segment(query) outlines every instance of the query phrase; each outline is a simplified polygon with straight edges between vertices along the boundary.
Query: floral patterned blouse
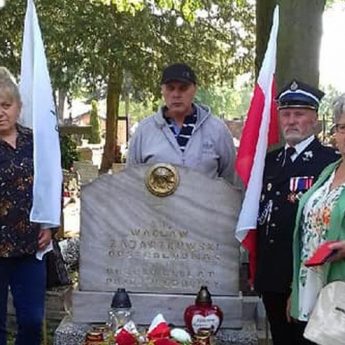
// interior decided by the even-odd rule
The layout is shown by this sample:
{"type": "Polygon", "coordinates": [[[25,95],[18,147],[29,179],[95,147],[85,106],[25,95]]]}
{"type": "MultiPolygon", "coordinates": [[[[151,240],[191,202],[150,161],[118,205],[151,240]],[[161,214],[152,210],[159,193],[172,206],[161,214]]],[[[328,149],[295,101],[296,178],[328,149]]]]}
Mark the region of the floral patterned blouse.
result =
{"type": "Polygon", "coordinates": [[[325,241],[330,224],[331,211],[335,203],[338,199],[345,185],[345,183],[331,190],[331,185],[334,178],[335,172],[329,178],[318,190],[313,193],[305,205],[301,219],[302,233],[302,237],[301,262],[299,276],[299,320],[304,321],[308,321],[310,315],[316,302],[319,293],[323,285],[323,266],[305,267],[304,262],[312,256],[318,246],[325,241]]]}
{"type": "Polygon", "coordinates": [[[38,237],[39,225],[31,223],[29,219],[32,205],[33,169],[33,139],[31,130],[18,125],[17,127],[18,133],[16,144],[16,148],[14,148],[4,141],[0,139],[0,257],[17,257],[25,255],[31,255],[36,252],[38,244],[38,237]]]}

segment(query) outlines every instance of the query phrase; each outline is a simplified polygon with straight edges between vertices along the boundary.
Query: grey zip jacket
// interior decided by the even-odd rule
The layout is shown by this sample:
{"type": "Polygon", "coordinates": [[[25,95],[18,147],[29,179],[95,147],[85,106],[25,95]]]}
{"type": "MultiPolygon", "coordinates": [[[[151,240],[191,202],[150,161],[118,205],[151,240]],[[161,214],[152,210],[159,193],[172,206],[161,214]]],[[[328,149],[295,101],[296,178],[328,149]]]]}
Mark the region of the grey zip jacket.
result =
{"type": "Polygon", "coordinates": [[[163,116],[163,108],[151,116],[141,121],[130,142],[127,158],[127,166],[137,164],[170,163],[177,166],[188,167],[194,170],[202,173],[212,178],[222,177],[233,184],[234,174],[235,149],[233,141],[233,137],[223,121],[213,116],[207,108],[194,104],[194,106],[197,110],[197,121],[193,133],[188,142],[184,152],[182,152],[175,137],[163,116]]]}

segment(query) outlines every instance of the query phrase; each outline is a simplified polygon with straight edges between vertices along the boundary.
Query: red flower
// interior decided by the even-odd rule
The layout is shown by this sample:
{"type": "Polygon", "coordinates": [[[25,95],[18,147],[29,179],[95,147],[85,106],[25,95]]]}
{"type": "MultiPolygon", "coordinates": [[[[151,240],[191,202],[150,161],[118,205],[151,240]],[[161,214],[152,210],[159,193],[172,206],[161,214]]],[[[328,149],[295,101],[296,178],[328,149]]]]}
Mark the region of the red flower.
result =
{"type": "Polygon", "coordinates": [[[136,345],[138,342],[136,337],[123,328],[115,337],[116,339],[116,343],[119,345],[136,345]]]}
{"type": "MultiPolygon", "coordinates": [[[[168,338],[170,335],[170,329],[167,323],[163,322],[162,322],[159,324],[147,334],[147,336],[149,340],[153,340],[163,338],[168,338]]],[[[161,344],[164,345],[166,344],[161,344]]]]}

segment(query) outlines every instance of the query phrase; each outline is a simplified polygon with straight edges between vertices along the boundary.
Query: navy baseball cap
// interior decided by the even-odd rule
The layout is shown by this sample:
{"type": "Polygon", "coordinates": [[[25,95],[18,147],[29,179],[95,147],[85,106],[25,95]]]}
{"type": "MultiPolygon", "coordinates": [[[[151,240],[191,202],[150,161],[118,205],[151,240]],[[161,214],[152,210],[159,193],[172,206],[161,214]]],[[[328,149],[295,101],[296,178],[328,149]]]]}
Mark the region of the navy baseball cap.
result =
{"type": "Polygon", "coordinates": [[[196,77],[194,71],[187,64],[181,63],[178,63],[167,66],[163,71],[161,82],[161,84],[165,84],[174,81],[179,81],[184,83],[193,84],[191,83],[196,84],[196,77]]]}
{"type": "Polygon", "coordinates": [[[305,108],[315,110],[317,111],[319,107],[319,103],[325,94],[320,90],[313,87],[305,83],[295,80],[293,80],[283,88],[278,95],[277,100],[278,105],[278,109],[293,108],[305,108]]]}

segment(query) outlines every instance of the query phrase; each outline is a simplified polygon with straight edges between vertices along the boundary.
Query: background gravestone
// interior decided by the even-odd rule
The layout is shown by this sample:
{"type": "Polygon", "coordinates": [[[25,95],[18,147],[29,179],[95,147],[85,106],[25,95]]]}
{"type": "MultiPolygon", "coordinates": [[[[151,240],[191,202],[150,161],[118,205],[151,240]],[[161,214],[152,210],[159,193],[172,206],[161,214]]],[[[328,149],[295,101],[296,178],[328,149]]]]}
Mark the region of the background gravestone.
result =
{"type": "Polygon", "coordinates": [[[83,185],[89,183],[98,177],[98,166],[93,164],[92,165],[92,161],[76,161],[72,164],[80,177],[80,184],[83,185]]]}
{"type": "Polygon", "coordinates": [[[124,287],[129,291],[135,311],[134,321],[141,324],[148,324],[158,311],[164,313],[168,322],[183,325],[183,311],[189,304],[194,303],[195,296],[201,285],[207,285],[213,297],[214,303],[220,305],[225,315],[223,327],[241,327],[242,301],[239,295],[239,245],[234,236],[234,232],[240,205],[240,192],[221,179],[213,180],[201,174],[185,168],[179,168],[180,182],[174,194],[164,197],[158,197],[150,193],[145,186],[145,176],[148,166],[134,166],[114,175],[104,175],[82,188],[81,201],[81,234],[79,291],[74,291],[73,302],[73,312],[74,322],[105,322],[113,293],[119,287],[124,287]]]}

